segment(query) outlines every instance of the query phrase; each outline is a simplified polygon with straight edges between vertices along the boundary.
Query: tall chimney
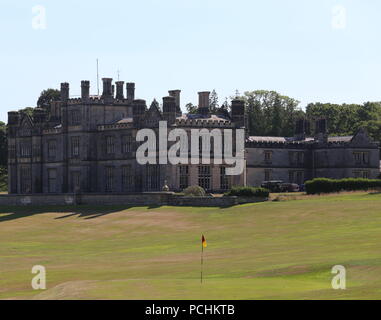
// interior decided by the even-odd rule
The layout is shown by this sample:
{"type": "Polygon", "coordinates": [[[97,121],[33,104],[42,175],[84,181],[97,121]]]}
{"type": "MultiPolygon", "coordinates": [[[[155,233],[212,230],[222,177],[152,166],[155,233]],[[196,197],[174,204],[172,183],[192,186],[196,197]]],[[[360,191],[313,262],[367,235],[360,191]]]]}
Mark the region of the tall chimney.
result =
{"type": "Polygon", "coordinates": [[[124,81],[117,81],[116,84],[116,99],[121,100],[125,99],[124,98],[124,81]]]}
{"type": "Polygon", "coordinates": [[[146,101],[141,99],[137,99],[132,101],[133,108],[133,122],[135,127],[140,127],[142,123],[146,109],[146,101]]]}
{"type": "Polygon", "coordinates": [[[245,107],[245,103],[243,100],[237,99],[233,99],[232,102],[231,108],[232,110],[231,112],[232,116],[232,120],[236,126],[237,127],[246,127],[245,107]]]}
{"type": "Polygon", "coordinates": [[[81,81],[81,96],[82,100],[88,100],[90,95],[90,82],[88,81],[81,81]]]}
{"type": "Polygon", "coordinates": [[[112,78],[102,78],[103,84],[103,89],[102,98],[109,98],[113,96],[112,93],[112,78]]]}
{"type": "Polygon", "coordinates": [[[126,84],[127,90],[127,99],[131,101],[133,101],[135,98],[135,83],[128,83],[126,84]]]}
{"type": "Polygon", "coordinates": [[[61,95],[61,100],[62,102],[66,102],[69,98],[69,83],[61,83],[61,89],[60,93],[61,95]]]}
{"type": "Polygon", "coordinates": [[[209,101],[210,92],[209,91],[205,91],[203,92],[199,92],[199,113],[206,115],[208,114],[210,110],[209,109],[210,106],[209,101]]]}
{"type": "Polygon", "coordinates": [[[167,91],[169,92],[169,96],[170,96],[175,98],[176,106],[176,112],[178,113],[180,112],[181,114],[180,98],[181,90],[170,90],[172,91],[167,91]]]}

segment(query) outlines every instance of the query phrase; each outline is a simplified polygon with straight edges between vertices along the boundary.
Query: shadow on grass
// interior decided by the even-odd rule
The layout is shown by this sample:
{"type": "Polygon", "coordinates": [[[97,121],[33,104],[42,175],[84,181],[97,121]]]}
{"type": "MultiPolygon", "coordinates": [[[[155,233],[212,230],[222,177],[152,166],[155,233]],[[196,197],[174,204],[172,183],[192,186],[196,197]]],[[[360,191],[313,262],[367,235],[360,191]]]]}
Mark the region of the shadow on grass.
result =
{"type": "Polygon", "coordinates": [[[81,206],[13,206],[6,206],[0,207],[0,214],[6,214],[0,217],[0,222],[10,221],[18,219],[51,212],[64,214],[54,219],[59,220],[77,216],[77,218],[89,219],[93,219],[97,218],[114,213],[135,208],[146,208],[149,210],[160,208],[161,206],[156,205],[144,206],[134,206],[130,205],[124,206],[87,206],[85,205],[81,206]]]}
{"type": "MultiPolygon", "coordinates": [[[[94,219],[118,212],[136,208],[137,209],[153,210],[168,206],[160,205],[117,205],[113,206],[107,205],[102,206],[88,205],[78,205],[76,206],[0,206],[0,215],[3,214],[0,218],[0,222],[10,221],[28,217],[40,214],[50,213],[61,213],[64,215],[54,218],[56,221],[73,217],[82,218],[86,220],[94,219]]],[[[204,208],[214,208],[217,210],[233,208],[233,204],[228,206],[206,207],[204,208]]],[[[193,206],[176,206],[175,209],[188,208],[193,206]]]]}

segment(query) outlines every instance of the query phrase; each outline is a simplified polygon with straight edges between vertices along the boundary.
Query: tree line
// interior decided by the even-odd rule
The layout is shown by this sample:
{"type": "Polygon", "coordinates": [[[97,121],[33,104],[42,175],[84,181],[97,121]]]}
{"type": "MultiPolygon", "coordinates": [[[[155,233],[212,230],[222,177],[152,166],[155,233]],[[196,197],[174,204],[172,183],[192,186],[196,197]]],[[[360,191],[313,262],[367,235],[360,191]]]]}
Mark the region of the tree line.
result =
{"type": "MultiPolygon", "coordinates": [[[[241,95],[238,91],[220,106],[218,102],[218,94],[213,90],[210,100],[212,112],[221,113],[225,113],[230,110],[232,99],[241,99],[245,101],[248,131],[250,136],[281,136],[290,137],[294,135],[295,131],[295,122],[299,119],[303,118],[310,120],[312,133],[314,129],[315,121],[323,118],[327,119],[327,127],[329,135],[334,136],[354,135],[361,127],[365,129],[374,140],[381,141],[381,102],[366,102],[362,104],[346,104],[320,103],[320,102],[308,104],[304,111],[300,106],[300,102],[296,99],[283,95],[275,91],[262,90],[248,91],[241,95]]],[[[186,105],[188,113],[197,113],[197,107],[190,103],[186,105]]]]}

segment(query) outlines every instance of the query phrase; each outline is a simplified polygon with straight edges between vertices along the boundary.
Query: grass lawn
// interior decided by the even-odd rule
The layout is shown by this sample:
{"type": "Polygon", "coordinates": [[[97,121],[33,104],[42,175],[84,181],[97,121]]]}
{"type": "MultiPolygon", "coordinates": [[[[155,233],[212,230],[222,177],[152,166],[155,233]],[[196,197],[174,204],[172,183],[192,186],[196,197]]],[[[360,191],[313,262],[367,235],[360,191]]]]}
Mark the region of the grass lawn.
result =
{"type": "Polygon", "coordinates": [[[340,195],[318,196],[245,205],[229,208],[131,207],[34,207],[0,208],[0,299],[381,299],[381,194],[352,193],[340,195]],[[331,268],[335,265],[344,265],[347,270],[347,290],[336,291],[331,288],[331,268]],[[31,270],[33,265],[44,265],[47,271],[47,291],[34,291],[31,287],[32,274],[31,270]],[[205,250],[204,285],[200,286],[200,251],[202,233],[206,236],[208,246],[205,250]]]}

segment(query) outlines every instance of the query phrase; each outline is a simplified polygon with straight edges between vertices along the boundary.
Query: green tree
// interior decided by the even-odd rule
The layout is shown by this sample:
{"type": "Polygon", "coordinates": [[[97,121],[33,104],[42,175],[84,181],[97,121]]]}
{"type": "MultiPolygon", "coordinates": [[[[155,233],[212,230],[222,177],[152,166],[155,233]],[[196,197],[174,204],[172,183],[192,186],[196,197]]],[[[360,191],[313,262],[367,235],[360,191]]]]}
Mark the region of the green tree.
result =
{"type": "Polygon", "coordinates": [[[37,102],[37,107],[42,108],[49,110],[50,110],[50,108],[51,102],[60,100],[60,91],[56,89],[48,88],[50,89],[43,90],[40,95],[37,102]]]}
{"type": "Polygon", "coordinates": [[[192,103],[188,103],[187,105],[186,103],[186,109],[188,114],[196,114],[198,109],[198,107],[193,105],[192,103]]]}
{"type": "Polygon", "coordinates": [[[215,114],[216,113],[218,112],[219,106],[218,99],[218,95],[214,88],[210,96],[209,101],[210,108],[211,112],[215,114]]]}
{"type": "Polygon", "coordinates": [[[245,92],[243,98],[246,103],[248,122],[249,135],[259,135],[292,136],[294,132],[294,124],[298,117],[304,116],[304,112],[298,108],[299,101],[290,97],[281,95],[275,91],[259,90],[245,92]]]}

